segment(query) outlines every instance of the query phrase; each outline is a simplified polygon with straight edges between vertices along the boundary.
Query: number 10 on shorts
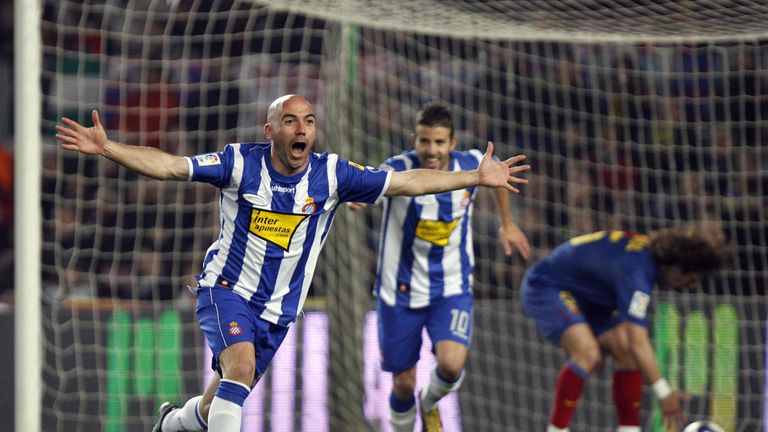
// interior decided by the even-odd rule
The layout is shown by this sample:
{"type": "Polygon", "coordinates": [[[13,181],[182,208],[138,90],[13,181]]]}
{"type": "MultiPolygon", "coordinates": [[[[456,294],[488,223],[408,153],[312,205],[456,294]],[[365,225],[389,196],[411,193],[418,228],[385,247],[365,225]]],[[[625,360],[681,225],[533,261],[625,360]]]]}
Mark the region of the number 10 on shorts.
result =
{"type": "Polygon", "coordinates": [[[451,319],[450,329],[452,333],[465,339],[468,338],[468,334],[470,322],[470,314],[466,311],[458,309],[452,309],[451,314],[452,318],[451,319]]]}

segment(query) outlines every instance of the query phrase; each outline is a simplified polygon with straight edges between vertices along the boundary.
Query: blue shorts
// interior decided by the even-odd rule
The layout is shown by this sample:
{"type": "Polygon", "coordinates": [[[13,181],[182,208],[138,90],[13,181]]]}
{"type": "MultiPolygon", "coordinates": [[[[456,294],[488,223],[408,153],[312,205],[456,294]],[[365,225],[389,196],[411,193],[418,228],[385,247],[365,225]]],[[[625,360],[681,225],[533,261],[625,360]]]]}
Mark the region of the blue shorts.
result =
{"type": "Polygon", "coordinates": [[[469,347],[471,342],[473,319],[472,294],[468,293],[459,295],[441,298],[424,308],[414,309],[402,306],[390,306],[379,300],[377,304],[378,333],[381,356],[381,366],[384,371],[397,373],[412,368],[418,362],[422,341],[422,329],[426,328],[434,347],[437,342],[444,340],[451,340],[469,347]]]}
{"type": "Polygon", "coordinates": [[[587,323],[597,337],[624,321],[614,309],[598,308],[582,300],[575,298],[569,290],[568,286],[542,279],[525,277],[521,285],[521,297],[524,308],[528,315],[534,319],[541,334],[553,343],[559,346],[563,333],[571,326],[578,323],[587,323]]]}
{"type": "Polygon", "coordinates": [[[274,324],[257,317],[246,300],[230,289],[219,287],[201,288],[197,290],[196,310],[199,322],[208,344],[213,354],[211,368],[222,375],[218,360],[220,354],[227,347],[240,342],[252,342],[255,347],[257,377],[263,375],[286,336],[289,328],[274,324]]]}

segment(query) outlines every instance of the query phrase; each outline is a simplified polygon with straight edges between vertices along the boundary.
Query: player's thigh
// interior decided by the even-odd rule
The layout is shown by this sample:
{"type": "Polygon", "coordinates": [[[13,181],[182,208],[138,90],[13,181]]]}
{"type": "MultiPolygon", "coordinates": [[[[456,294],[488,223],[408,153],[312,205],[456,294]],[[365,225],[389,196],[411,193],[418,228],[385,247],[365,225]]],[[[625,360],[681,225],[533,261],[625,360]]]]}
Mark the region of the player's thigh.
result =
{"type": "Polygon", "coordinates": [[[410,369],[418,362],[422,341],[422,334],[427,316],[427,308],[413,309],[396,305],[391,307],[380,300],[377,303],[377,316],[379,345],[381,356],[381,366],[384,371],[397,373],[410,369]]]}
{"type": "Polygon", "coordinates": [[[525,278],[521,290],[521,298],[526,313],[534,320],[539,331],[543,336],[554,344],[560,346],[564,332],[573,325],[586,322],[577,302],[566,288],[545,281],[525,278]]]}
{"type": "Polygon", "coordinates": [[[283,342],[289,332],[289,328],[271,323],[257,317],[256,322],[256,336],[255,340],[256,358],[256,373],[255,382],[266,372],[278,349],[283,342]]]}
{"type": "MultiPolygon", "coordinates": [[[[473,328],[473,314],[472,295],[468,293],[442,298],[432,303],[429,307],[429,314],[426,326],[430,337],[433,343],[433,350],[437,354],[434,347],[442,341],[452,341],[468,348],[471,343],[473,328]]],[[[450,347],[453,345],[447,344],[446,346],[450,347]]]]}
{"type": "MultiPolygon", "coordinates": [[[[256,339],[256,320],[247,302],[240,296],[229,289],[219,288],[201,288],[197,293],[197,299],[196,310],[201,329],[213,354],[211,368],[221,373],[219,362],[219,355],[228,347],[243,342],[247,342],[253,344],[256,339]]],[[[248,360],[255,363],[255,357],[248,360]]]]}
{"type": "Polygon", "coordinates": [[[458,377],[465,366],[469,350],[468,346],[452,340],[441,340],[434,345],[434,349],[437,359],[438,366],[442,372],[450,378],[458,377]]]}
{"type": "Polygon", "coordinates": [[[601,347],[611,354],[614,358],[618,366],[624,369],[635,369],[637,365],[629,350],[629,335],[626,322],[623,322],[603,332],[598,338],[599,343],[601,347]]]}

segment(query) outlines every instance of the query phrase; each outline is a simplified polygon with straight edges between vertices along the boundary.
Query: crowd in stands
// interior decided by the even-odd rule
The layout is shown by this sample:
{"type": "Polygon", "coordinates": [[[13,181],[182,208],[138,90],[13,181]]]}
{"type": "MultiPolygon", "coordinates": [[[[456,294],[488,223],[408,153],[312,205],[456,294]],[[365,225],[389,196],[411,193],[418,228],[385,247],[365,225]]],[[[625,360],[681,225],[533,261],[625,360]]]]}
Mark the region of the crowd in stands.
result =
{"type": "MultiPolygon", "coordinates": [[[[356,29],[355,73],[328,65],[332,23],[293,14],[273,14],[248,2],[177,2],[175,9],[130,18],[110,8],[63,8],[46,1],[43,20],[44,66],[43,81],[46,134],[61,115],[88,122],[91,109],[98,108],[111,135],[122,142],[157,147],[172,153],[189,155],[216,150],[228,142],[260,140],[265,113],[259,110],[281,93],[301,93],[314,102],[321,115],[336,100],[349,105],[351,136],[363,140],[365,163],[376,165],[386,156],[408,148],[413,110],[433,99],[455,106],[460,147],[483,147],[486,140],[497,142],[499,155],[526,153],[534,166],[529,187],[512,204],[539,257],[571,235],[594,230],[629,226],[642,232],[674,222],[718,220],[738,245],[738,263],[747,267],[734,285],[743,293],[763,293],[768,237],[768,144],[768,74],[768,41],[673,43],[615,43],[455,40],[447,37],[361,28],[356,29]],[[330,94],[331,87],[353,89],[341,96],[330,94]]],[[[121,181],[134,174],[104,162],[60,153],[49,135],[44,154],[44,279],[55,295],[110,296],[145,299],[177,298],[202,258],[198,253],[218,234],[217,198],[210,189],[189,184],[171,185],[121,181]]],[[[0,148],[0,272],[12,275],[12,156],[9,145],[0,148]]],[[[477,246],[479,272],[489,285],[517,286],[524,267],[518,262],[498,262],[495,248],[477,246]]],[[[483,219],[490,202],[479,196],[476,239],[494,238],[494,224],[483,219]]],[[[3,68],[13,58],[9,38],[0,36],[3,68]]],[[[0,142],[12,142],[8,119],[0,119],[0,142]]],[[[9,1],[1,1],[4,23],[9,1]]],[[[368,214],[368,224],[376,224],[376,217],[368,214]]],[[[375,254],[375,235],[368,240],[375,254]]]]}

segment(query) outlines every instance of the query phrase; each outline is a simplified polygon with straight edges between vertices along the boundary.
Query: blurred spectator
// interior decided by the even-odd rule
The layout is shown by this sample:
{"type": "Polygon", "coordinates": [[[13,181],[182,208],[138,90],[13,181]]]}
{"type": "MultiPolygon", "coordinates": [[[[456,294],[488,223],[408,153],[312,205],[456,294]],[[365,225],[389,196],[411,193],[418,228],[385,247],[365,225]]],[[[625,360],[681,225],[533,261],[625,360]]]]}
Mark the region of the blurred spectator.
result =
{"type": "Polygon", "coordinates": [[[145,70],[141,81],[129,85],[125,97],[120,99],[120,118],[119,123],[121,131],[127,132],[130,141],[142,145],[161,148],[162,150],[174,153],[177,151],[175,141],[168,133],[177,125],[178,117],[179,97],[176,88],[170,83],[167,71],[156,65],[151,65],[145,70]]]}

